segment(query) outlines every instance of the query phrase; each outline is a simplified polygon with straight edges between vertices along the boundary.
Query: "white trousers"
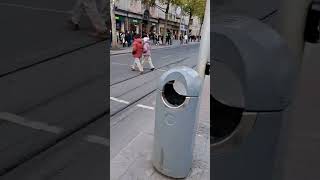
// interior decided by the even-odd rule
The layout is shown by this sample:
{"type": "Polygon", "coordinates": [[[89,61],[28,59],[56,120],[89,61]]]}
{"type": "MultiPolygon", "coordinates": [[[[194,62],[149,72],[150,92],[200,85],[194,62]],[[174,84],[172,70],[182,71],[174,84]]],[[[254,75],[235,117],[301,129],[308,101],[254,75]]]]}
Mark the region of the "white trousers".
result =
{"type": "Polygon", "coordinates": [[[135,67],[138,67],[139,71],[142,72],[143,72],[143,68],[140,62],[140,59],[139,58],[135,58],[134,61],[133,66],[132,64],[132,69],[135,69],[135,67]]]}
{"type": "Polygon", "coordinates": [[[153,65],[151,56],[147,55],[144,55],[143,57],[142,64],[143,66],[145,62],[148,62],[150,67],[150,68],[154,68],[154,65],[153,65]]]}

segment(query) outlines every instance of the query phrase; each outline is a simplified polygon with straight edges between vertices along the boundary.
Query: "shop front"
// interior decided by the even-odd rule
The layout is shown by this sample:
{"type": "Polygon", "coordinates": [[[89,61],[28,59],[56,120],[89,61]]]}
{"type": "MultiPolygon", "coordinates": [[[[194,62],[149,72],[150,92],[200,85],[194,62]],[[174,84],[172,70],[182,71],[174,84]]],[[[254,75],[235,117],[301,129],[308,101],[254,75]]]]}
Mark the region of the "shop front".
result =
{"type": "Polygon", "coordinates": [[[119,32],[125,32],[125,17],[120,15],[116,15],[115,17],[116,21],[116,30],[119,32]]]}
{"type": "Polygon", "coordinates": [[[130,18],[129,23],[129,31],[132,32],[137,33],[135,34],[140,34],[141,32],[141,26],[140,28],[141,24],[141,20],[133,18],[130,18]]]}

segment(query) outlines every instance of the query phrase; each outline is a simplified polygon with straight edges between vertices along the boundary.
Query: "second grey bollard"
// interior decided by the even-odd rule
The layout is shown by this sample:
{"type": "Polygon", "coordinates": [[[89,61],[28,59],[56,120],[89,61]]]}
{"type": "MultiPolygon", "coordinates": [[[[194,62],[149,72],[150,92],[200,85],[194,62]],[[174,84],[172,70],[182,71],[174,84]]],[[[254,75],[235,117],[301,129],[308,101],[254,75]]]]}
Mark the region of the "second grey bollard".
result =
{"type": "Polygon", "coordinates": [[[196,124],[198,115],[197,111],[201,86],[201,80],[196,71],[188,67],[180,67],[169,70],[161,76],[156,99],[155,126],[154,136],[153,165],[158,171],[167,176],[177,178],[183,178],[188,176],[189,172],[192,167],[193,151],[194,137],[195,139],[196,124]]]}

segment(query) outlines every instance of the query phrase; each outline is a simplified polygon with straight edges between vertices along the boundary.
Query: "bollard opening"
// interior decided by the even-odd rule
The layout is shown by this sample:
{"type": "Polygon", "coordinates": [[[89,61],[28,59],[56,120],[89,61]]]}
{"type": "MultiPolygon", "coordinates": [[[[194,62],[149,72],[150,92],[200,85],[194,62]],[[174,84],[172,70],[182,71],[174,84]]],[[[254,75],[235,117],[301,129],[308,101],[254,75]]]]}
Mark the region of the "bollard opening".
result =
{"type": "Polygon", "coordinates": [[[186,91],[185,88],[179,81],[174,81],[174,80],[166,83],[163,89],[162,96],[163,99],[166,105],[173,108],[181,107],[185,102],[186,100],[186,96],[184,95],[186,91]]]}
{"type": "Polygon", "coordinates": [[[213,111],[212,113],[213,117],[210,122],[210,135],[211,133],[210,142],[212,144],[214,144],[226,138],[233,133],[238,126],[241,120],[244,109],[232,107],[225,105],[218,101],[211,95],[210,96],[210,101],[213,111]]]}

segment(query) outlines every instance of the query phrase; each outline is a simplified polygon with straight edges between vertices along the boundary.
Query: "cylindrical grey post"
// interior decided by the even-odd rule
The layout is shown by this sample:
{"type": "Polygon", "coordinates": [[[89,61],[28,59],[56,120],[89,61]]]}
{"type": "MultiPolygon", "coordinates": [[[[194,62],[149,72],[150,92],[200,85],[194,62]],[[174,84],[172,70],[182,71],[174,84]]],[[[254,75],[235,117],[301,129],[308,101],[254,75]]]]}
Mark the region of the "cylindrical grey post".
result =
{"type": "Polygon", "coordinates": [[[202,36],[200,46],[200,48],[198,60],[197,71],[202,79],[204,79],[205,73],[206,64],[208,61],[210,57],[210,0],[207,0],[206,2],[206,6],[204,19],[202,31],[201,36],[202,36]]]}
{"type": "Polygon", "coordinates": [[[308,11],[308,7],[312,1],[313,0],[282,0],[280,4],[279,13],[279,18],[277,23],[276,28],[278,31],[287,42],[289,47],[296,56],[301,59],[303,55],[304,45],[304,32],[306,19],[308,11]]]}

